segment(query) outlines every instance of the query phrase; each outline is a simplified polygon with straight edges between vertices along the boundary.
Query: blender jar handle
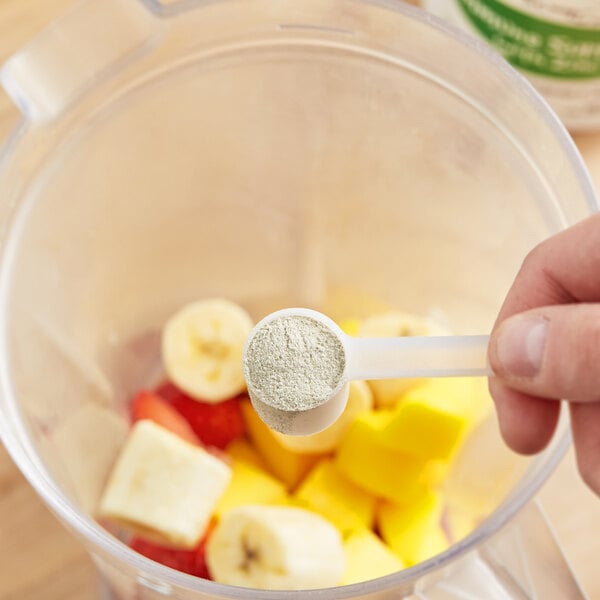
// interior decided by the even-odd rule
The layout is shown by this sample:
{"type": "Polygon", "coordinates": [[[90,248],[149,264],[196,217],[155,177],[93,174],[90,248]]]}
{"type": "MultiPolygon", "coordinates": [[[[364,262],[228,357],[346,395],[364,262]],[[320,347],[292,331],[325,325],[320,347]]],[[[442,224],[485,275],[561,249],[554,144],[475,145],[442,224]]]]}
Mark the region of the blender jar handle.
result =
{"type": "Polygon", "coordinates": [[[84,0],[54,22],[6,62],[0,71],[0,82],[8,94],[30,121],[46,122],[56,118],[90,86],[120,64],[135,57],[146,49],[159,37],[162,30],[161,20],[150,12],[140,0],[84,0]]]}
{"type": "Polygon", "coordinates": [[[538,501],[532,501],[521,510],[515,518],[478,548],[453,565],[439,578],[433,581],[426,578],[418,584],[414,594],[405,600],[534,600],[552,598],[562,598],[572,600],[586,600],[587,596],[581,588],[561,550],[556,538],[538,501]]]}

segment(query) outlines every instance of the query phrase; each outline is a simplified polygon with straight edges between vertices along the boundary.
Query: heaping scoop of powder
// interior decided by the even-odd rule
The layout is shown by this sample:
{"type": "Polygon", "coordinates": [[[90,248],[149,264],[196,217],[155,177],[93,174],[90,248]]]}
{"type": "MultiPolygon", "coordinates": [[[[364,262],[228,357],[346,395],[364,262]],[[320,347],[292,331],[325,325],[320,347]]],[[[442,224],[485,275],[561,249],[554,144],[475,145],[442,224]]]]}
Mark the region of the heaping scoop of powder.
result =
{"type": "Polygon", "coordinates": [[[289,315],[276,318],[266,323],[255,332],[247,348],[244,363],[244,372],[251,396],[276,409],[286,411],[303,411],[312,409],[321,405],[330,398],[342,379],[346,364],[345,351],[342,342],[335,333],[322,323],[310,317],[295,315],[289,315]]]}

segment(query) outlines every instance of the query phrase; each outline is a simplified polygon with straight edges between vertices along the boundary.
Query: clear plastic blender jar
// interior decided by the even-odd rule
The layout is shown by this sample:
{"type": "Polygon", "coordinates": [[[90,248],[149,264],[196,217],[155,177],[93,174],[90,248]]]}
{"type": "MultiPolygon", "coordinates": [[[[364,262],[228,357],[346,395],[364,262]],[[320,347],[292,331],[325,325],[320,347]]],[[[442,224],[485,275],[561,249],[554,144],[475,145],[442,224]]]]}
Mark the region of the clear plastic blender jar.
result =
{"type": "Polygon", "coordinates": [[[93,519],[93,509],[109,465],[123,440],[126,400],[157,371],[160,327],[176,308],[193,299],[218,295],[241,303],[257,318],[281,307],[301,305],[320,310],[335,318],[346,311],[362,316],[385,304],[420,314],[441,311],[456,333],[487,333],[505,293],[525,254],[539,241],[594,212],[597,203],[580,158],[565,131],[531,87],[495,54],[409,6],[384,0],[240,0],[190,1],[86,0],[41,34],[4,66],[0,80],[24,113],[21,122],[4,147],[0,165],[1,212],[0,327],[0,432],[9,452],[48,505],[87,547],[115,598],[288,599],[579,598],[583,597],[532,498],[569,445],[565,422],[549,448],[535,460],[518,459],[504,448],[491,419],[468,442],[448,482],[449,522],[478,524],[446,552],[412,568],[370,582],[315,592],[269,592],[228,587],[181,574],[137,555],[93,519]]]}

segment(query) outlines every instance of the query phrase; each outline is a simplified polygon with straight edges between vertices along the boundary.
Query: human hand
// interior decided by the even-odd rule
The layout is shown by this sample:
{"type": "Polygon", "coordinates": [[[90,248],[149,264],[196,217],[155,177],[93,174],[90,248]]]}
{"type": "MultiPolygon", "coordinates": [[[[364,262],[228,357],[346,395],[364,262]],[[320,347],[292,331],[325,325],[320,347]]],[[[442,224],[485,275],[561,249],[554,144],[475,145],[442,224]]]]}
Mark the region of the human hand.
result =
{"type": "Polygon", "coordinates": [[[492,331],[488,352],[490,365],[495,375],[489,379],[490,391],[495,402],[501,432],[507,444],[518,453],[531,454],[541,451],[551,439],[559,417],[560,399],[568,400],[578,468],[583,480],[600,496],[600,215],[596,215],[540,243],[526,258],[508,293],[492,331]]]}

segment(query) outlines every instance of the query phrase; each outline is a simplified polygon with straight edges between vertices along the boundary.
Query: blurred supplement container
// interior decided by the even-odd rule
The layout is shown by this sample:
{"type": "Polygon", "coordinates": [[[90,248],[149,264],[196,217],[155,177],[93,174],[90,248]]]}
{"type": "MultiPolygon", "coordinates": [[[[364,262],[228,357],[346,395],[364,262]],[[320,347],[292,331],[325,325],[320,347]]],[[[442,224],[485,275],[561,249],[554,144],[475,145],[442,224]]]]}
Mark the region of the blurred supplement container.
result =
{"type": "Polygon", "coordinates": [[[600,0],[421,0],[421,7],[479,36],[492,46],[528,78],[545,97],[571,131],[600,130],[600,0]]]}

